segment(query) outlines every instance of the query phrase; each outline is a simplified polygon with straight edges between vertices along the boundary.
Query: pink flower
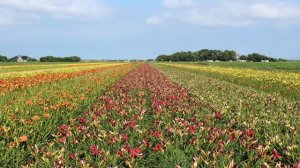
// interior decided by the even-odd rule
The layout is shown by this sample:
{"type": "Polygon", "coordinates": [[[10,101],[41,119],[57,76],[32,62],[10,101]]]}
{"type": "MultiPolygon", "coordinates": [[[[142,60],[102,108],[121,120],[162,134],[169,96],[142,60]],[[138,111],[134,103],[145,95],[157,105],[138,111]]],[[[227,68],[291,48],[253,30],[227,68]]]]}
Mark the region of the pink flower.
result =
{"type": "Polygon", "coordinates": [[[91,145],[89,149],[92,154],[96,156],[99,155],[100,155],[100,151],[99,151],[97,146],[95,145],[91,145]]]}
{"type": "Polygon", "coordinates": [[[152,137],[155,135],[155,131],[151,130],[150,129],[149,136],[152,137]]]}
{"type": "Polygon", "coordinates": [[[73,160],[76,159],[77,154],[75,153],[71,153],[70,155],[69,153],[69,158],[73,160]]]}
{"type": "Polygon", "coordinates": [[[130,150],[129,148],[129,153],[131,157],[137,157],[141,155],[141,150],[138,148],[131,148],[130,150]]]}
{"type": "Polygon", "coordinates": [[[118,150],[116,154],[117,157],[122,157],[123,156],[123,152],[120,150],[118,150]]]}
{"type": "Polygon", "coordinates": [[[116,143],[116,138],[115,137],[111,137],[109,141],[110,146],[111,145],[116,143]]]}
{"type": "Polygon", "coordinates": [[[58,129],[62,136],[67,136],[68,134],[68,128],[70,128],[66,125],[63,125],[58,128],[58,129]]]}
{"type": "Polygon", "coordinates": [[[157,131],[155,134],[155,137],[158,138],[161,136],[161,131],[157,131]]]}
{"type": "Polygon", "coordinates": [[[156,153],[162,150],[163,148],[164,147],[160,144],[157,144],[153,149],[155,153],[156,153]]]}
{"type": "Polygon", "coordinates": [[[59,141],[64,144],[66,143],[66,139],[68,139],[66,137],[62,137],[62,139],[61,137],[59,141]]]}
{"type": "Polygon", "coordinates": [[[137,126],[136,122],[132,121],[130,121],[127,125],[130,127],[135,128],[137,126]]]}
{"type": "Polygon", "coordinates": [[[300,161],[298,162],[294,165],[294,168],[300,168],[300,161]]]}
{"type": "Polygon", "coordinates": [[[121,136],[121,140],[126,142],[126,140],[127,142],[129,138],[128,137],[126,134],[122,134],[121,136]]]}
{"type": "Polygon", "coordinates": [[[85,125],[87,123],[87,119],[84,117],[82,117],[78,119],[79,123],[85,125]]]}

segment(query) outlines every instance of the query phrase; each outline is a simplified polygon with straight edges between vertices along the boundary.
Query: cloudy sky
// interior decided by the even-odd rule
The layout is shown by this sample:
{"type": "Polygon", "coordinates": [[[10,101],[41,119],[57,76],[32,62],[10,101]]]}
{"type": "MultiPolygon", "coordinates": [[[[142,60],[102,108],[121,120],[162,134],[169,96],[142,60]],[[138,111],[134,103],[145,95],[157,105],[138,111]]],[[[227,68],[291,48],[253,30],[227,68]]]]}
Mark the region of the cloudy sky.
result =
{"type": "Polygon", "coordinates": [[[0,0],[0,54],[10,56],[21,54],[36,57],[51,55],[61,56],[78,55],[86,59],[111,59],[134,58],[138,59],[153,58],[160,54],[170,54],[177,51],[196,51],[204,48],[213,49],[233,49],[242,54],[257,52],[271,56],[292,59],[300,59],[300,0],[150,0],[146,1],[136,0],[8,0],[0,0]]]}

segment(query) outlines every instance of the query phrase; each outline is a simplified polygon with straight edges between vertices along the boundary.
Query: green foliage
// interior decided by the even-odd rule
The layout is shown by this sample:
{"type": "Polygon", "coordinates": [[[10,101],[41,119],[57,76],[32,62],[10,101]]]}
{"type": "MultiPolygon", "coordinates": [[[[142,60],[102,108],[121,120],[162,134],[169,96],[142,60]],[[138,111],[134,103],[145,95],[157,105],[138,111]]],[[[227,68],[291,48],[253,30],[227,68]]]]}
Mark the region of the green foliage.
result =
{"type": "MultiPolygon", "coordinates": [[[[202,49],[202,50],[194,52],[189,51],[187,52],[177,52],[171,55],[159,55],[156,59],[156,61],[160,61],[179,62],[185,62],[204,61],[210,60],[217,61],[215,60],[224,61],[233,61],[237,60],[237,55],[236,51],[232,50],[224,50],[226,51],[216,50],[202,49]]],[[[255,53],[251,53],[253,54],[243,55],[238,59],[242,60],[246,60],[254,62],[260,62],[263,60],[269,60],[270,62],[283,61],[287,61],[281,58],[277,60],[275,58],[269,57],[261,54],[255,53]]]]}
{"type": "Polygon", "coordinates": [[[247,60],[247,56],[243,55],[242,56],[241,55],[239,59],[242,60],[247,60]]]}
{"type": "Polygon", "coordinates": [[[7,62],[7,57],[5,56],[0,55],[0,62],[7,62]]]}
{"type": "Polygon", "coordinates": [[[281,62],[287,62],[287,60],[285,59],[279,58],[278,61],[281,62]]]}
{"type": "Polygon", "coordinates": [[[271,62],[276,62],[276,59],[274,58],[263,55],[256,53],[251,53],[253,54],[248,54],[247,59],[249,61],[257,62],[261,62],[263,60],[269,60],[271,62]]]}
{"type": "Polygon", "coordinates": [[[40,60],[42,62],[80,62],[81,60],[81,58],[77,56],[63,57],[62,57],[46,56],[45,57],[41,57],[40,60]]]}
{"type": "Polygon", "coordinates": [[[17,57],[14,57],[9,59],[8,58],[7,62],[17,62],[18,57],[17,59],[17,57]]]}
{"type": "Polygon", "coordinates": [[[39,61],[37,59],[33,58],[28,58],[29,63],[30,62],[34,62],[39,61]]]}
{"type": "Polygon", "coordinates": [[[177,52],[171,55],[161,55],[157,57],[156,61],[163,61],[182,62],[203,61],[210,60],[216,60],[225,61],[236,60],[237,58],[237,54],[235,51],[231,50],[230,51],[228,50],[223,51],[219,50],[212,50],[205,49],[195,52],[187,51],[189,52],[177,52]]]}

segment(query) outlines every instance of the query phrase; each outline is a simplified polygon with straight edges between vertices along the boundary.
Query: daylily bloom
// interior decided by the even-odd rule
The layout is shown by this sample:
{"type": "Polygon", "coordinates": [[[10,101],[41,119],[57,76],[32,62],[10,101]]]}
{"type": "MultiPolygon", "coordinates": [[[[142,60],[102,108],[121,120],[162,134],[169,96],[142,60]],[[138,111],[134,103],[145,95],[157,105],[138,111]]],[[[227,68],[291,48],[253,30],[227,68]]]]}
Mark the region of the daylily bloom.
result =
{"type": "Polygon", "coordinates": [[[157,144],[153,149],[155,153],[156,153],[162,150],[163,148],[164,147],[160,144],[157,144]]]}
{"type": "Polygon", "coordinates": [[[99,155],[100,155],[100,151],[99,151],[97,146],[95,145],[91,145],[89,149],[92,154],[96,156],[99,155]]]}
{"type": "Polygon", "coordinates": [[[141,150],[138,148],[131,148],[130,150],[129,148],[129,153],[131,157],[137,157],[141,155],[141,150]]]}
{"type": "Polygon", "coordinates": [[[283,157],[279,154],[281,153],[278,153],[276,149],[273,149],[272,152],[272,158],[275,159],[273,160],[280,159],[283,157]]]}
{"type": "Polygon", "coordinates": [[[64,136],[67,136],[68,134],[68,132],[69,126],[65,125],[63,125],[58,128],[58,129],[60,133],[64,136]]]}

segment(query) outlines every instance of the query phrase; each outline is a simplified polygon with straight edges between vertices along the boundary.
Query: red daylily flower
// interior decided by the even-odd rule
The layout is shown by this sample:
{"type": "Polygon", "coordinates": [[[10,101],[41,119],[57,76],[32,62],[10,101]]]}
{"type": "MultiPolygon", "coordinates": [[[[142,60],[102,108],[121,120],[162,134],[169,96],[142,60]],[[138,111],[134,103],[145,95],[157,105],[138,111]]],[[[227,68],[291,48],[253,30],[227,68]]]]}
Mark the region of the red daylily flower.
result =
{"type": "Polygon", "coordinates": [[[58,128],[58,129],[62,136],[67,136],[68,134],[68,130],[69,126],[65,125],[63,125],[58,128]]]}
{"type": "Polygon", "coordinates": [[[215,115],[215,118],[220,119],[222,119],[222,115],[223,116],[221,112],[217,112],[215,115]]]}
{"type": "Polygon", "coordinates": [[[130,150],[129,148],[129,153],[131,157],[137,157],[141,155],[141,150],[138,148],[131,148],[130,150]]]}
{"type": "Polygon", "coordinates": [[[137,126],[136,122],[132,121],[130,121],[127,125],[132,128],[138,127],[137,126]]]}
{"type": "Polygon", "coordinates": [[[195,134],[196,128],[196,126],[194,125],[190,125],[189,127],[188,125],[188,130],[190,134],[195,134]]]}
{"type": "Polygon", "coordinates": [[[95,145],[91,145],[89,149],[92,154],[96,156],[101,154],[100,153],[100,152],[97,146],[95,145]]]}
{"type": "Polygon", "coordinates": [[[279,154],[281,153],[278,153],[276,149],[273,149],[272,152],[272,159],[277,160],[277,159],[281,159],[283,157],[279,154]]]}
{"type": "Polygon", "coordinates": [[[69,158],[73,160],[76,159],[77,155],[76,153],[71,153],[70,155],[69,153],[69,158]]]}
{"type": "Polygon", "coordinates": [[[116,138],[115,137],[111,137],[109,141],[110,146],[111,145],[116,143],[116,138]]]}
{"type": "Polygon", "coordinates": [[[155,153],[156,153],[162,150],[163,148],[164,147],[160,144],[157,144],[153,149],[155,153]]]}
{"type": "Polygon", "coordinates": [[[127,142],[129,138],[126,134],[122,134],[121,136],[121,140],[126,142],[126,140],[127,142]]]}
{"type": "Polygon", "coordinates": [[[84,117],[82,117],[78,119],[79,123],[85,125],[87,123],[87,119],[84,117]]]}
{"type": "Polygon", "coordinates": [[[251,129],[245,131],[245,136],[247,137],[251,137],[255,136],[255,131],[251,129]]]}

